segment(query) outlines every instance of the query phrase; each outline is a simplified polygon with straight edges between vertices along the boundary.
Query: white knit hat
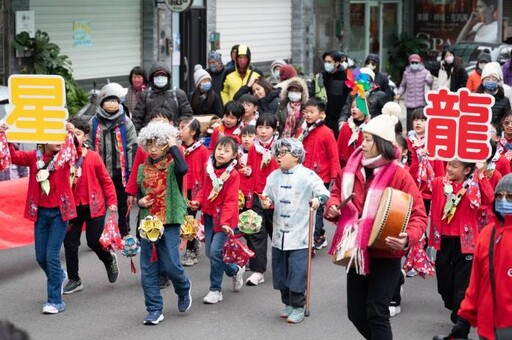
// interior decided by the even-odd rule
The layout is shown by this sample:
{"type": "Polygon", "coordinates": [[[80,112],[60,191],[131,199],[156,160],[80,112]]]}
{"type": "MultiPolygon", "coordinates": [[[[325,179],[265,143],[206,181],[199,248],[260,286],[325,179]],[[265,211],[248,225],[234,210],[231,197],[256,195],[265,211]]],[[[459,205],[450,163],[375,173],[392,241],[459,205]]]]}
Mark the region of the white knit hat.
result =
{"type": "Polygon", "coordinates": [[[382,108],[381,110],[382,114],[394,115],[395,116],[399,117],[401,114],[401,107],[398,103],[394,102],[387,102],[382,108]]]}
{"type": "Polygon", "coordinates": [[[104,101],[103,100],[109,97],[116,97],[120,100],[124,97],[125,97],[128,91],[128,89],[127,88],[123,88],[120,84],[116,83],[109,83],[103,87],[100,92],[98,97],[100,104],[104,101]]]}
{"type": "Polygon", "coordinates": [[[375,79],[375,75],[374,71],[369,68],[365,67],[361,68],[360,69],[360,73],[366,74],[370,76],[371,80],[374,81],[375,79]]]}
{"type": "Polygon", "coordinates": [[[363,127],[363,131],[379,137],[392,143],[394,143],[396,139],[395,126],[398,122],[398,116],[386,114],[382,114],[372,119],[363,127]]]}
{"type": "Polygon", "coordinates": [[[205,79],[210,79],[211,81],[211,77],[209,73],[205,70],[204,70],[200,64],[196,64],[194,68],[194,77],[195,87],[197,88],[201,82],[201,81],[205,79]]]}
{"type": "Polygon", "coordinates": [[[497,62],[488,62],[484,67],[481,74],[481,79],[483,80],[484,78],[492,76],[496,78],[500,81],[502,80],[502,70],[500,64],[497,62]]]}

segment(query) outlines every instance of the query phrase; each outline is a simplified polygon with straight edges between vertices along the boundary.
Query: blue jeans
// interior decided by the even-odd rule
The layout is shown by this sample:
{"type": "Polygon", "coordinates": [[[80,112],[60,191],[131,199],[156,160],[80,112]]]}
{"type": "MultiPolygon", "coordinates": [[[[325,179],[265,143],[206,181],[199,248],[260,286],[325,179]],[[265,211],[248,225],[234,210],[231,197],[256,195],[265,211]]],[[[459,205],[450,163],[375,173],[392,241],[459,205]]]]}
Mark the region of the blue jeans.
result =
{"type": "Polygon", "coordinates": [[[222,280],[224,271],[228,277],[234,276],[238,271],[238,266],[234,264],[226,264],[223,260],[223,248],[228,236],[223,232],[218,232],[214,233],[213,228],[213,220],[211,215],[204,214],[205,230],[205,249],[206,255],[210,260],[210,291],[221,291],[222,280]]]}
{"type": "Polygon", "coordinates": [[[61,292],[64,273],[61,266],[60,251],[66,234],[68,223],[63,220],[59,208],[45,208],[39,207],[37,219],[35,223],[34,233],[35,239],[35,250],[36,260],[47,276],[47,285],[48,303],[56,305],[62,304],[62,296],[61,292]]]}
{"type": "Polygon", "coordinates": [[[152,243],[144,239],[140,238],[141,246],[140,262],[141,272],[141,280],[145,298],[145,304],[148,312],[157,311],[162,311],[163,307],[163,300],[160,292],[159,277],[160,273],[167,274],[173,284],[175,293],[179,296],[186,294],[190,288],[190,282],[189,278],[181,264],[179,251],[180,239],[180,226],[176,224],[166,225],[165,230],[161,238],[155,244],[158,258],[156,262],[151,262],[152,252],[152,243]]]}

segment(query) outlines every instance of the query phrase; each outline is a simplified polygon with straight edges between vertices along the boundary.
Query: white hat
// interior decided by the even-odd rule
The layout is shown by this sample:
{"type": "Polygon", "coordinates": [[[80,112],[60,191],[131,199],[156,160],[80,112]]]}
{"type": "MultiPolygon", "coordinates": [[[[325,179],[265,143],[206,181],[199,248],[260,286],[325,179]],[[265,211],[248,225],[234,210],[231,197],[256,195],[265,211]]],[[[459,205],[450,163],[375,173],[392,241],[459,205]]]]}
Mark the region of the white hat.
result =
{"type": "Polygon", "coordinates": [[[362,68],[360,68],[360,73],[366,74],[370,76],[370,77],[373,82],[375,78],[375,75],[374,70],[373,72],[370,68],[364,67],[362,68]]]}
{"type": "Polygon", "coordinates": [[[194,77],[195,87],[197,88],[201,82],[201,81],[205,79],[210,79],[211,81],[211,77],[210,75],[207,71],[203,69],[201,65],[197,64],[194,68],[194,77]]]}
{"type": "Polygon", "coordinates": [[[394,143],[396,139],[395,126],[398,122],[398,116],[386,114],[382,114],[372,119],[363,127],[363,131],[379,137],[392,143],[394,143]]]}
{"type": "Polygon", "coordinates": [[[382,114],[393,115],[399,117],[401,114],[401,107],[398,103],[394,102],[387,102],[382,108],[381,110],[382,114]]]}
{"type": "Polygon", "coordinates": [[[481,74],[481,79],[483,80],[484,78],[492,76],[496,78],[500,81],[502,80],[502,70],[500,64],[497,62],[490,62],[486,64],[485,65],[481,74]]]}
{"type": "Polygon", "coordinates": [[[104,101],[103,100],[109,97],[116,97],[120,100],[124,97],[125,97],[128,91],[128,89],[127,88],[123,88],[120,84],[116,83],[109,83],[103,87],[100,92],[98,97],[100,104],[104,101]]]}

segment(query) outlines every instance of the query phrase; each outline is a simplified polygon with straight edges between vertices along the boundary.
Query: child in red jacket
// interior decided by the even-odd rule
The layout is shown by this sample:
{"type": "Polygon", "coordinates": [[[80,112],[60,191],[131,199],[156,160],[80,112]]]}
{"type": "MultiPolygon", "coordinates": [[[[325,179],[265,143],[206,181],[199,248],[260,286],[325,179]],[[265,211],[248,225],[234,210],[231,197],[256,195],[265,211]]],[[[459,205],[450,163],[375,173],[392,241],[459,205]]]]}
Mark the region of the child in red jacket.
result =
{"type": "Polygon", "coordinates": [[[344,168],[349,158],[356,148],[361,145],[363,137],[362,129],[371,119],[370,115],[366,115],[357,107],[355,99],[352,103],[350,111],[351,115],[347,121],[340,129],[337,142],[338,150],[340,158],[340,164],[341,168],[344,168]]]}
{"type": "MultiPolygon", "coordinates": [[[[42,310],[43,314],[56,314],[63,311],[66,306],[62,298],[62,287],[66,280],[66,274],[61,266],[60,252],[66,233],[69,220],[77,217],[74,199],[70,183],[70,165],[66,162],[59,164],[62,159],[62,144],[46,144],[38,145],[37,149],[29,152],[16,150],[11,143],[9,147],[12,163],[16,165],[28,166],[30,170],[28,190],[24,217],[34,222],[34,240],[36,260],[47,276],[47,290],[48,298],[42,310]]],[[[6,124],[0,122],[0,133],[4,133],[8,128],[6,124]]],[[[68,131],[72,130],[70,123],[66,127],[68,131]]]]}
{"type": "Polygon", "coordinates": [[[249,151],[248,156],[247,166],[239,171],[241,175],[251,178],[251,189],[249,193],[252,197],[252,209],[262,217],[262,226],[259,232],[247,236],[247,243],[250,249],[255,252],[255,257],[251,258],[249,262],[249,266],[253,273],[247,280],[247,285],[254,286],[264,282],[264,275],[267,265],[267,246],[268,238],[272,237],[273,225],[273,209],[265,209],[262,207],[259,195],[262,193],[266,184],[266,180],[272,171],[278,168],[277,162],[271,155],[271,148],[276,139],[277,123],[277,117],[273,114],[267,113],[259,116],[256,125],[256,138],[253,145],[249,151]]]}
{"type": "Polygon", "coordinates": [[[223,116],[221,125],[214,128],[211,138],[210,142],[209,147],[210,152],[213,153],[215,149],[215,145],[220,138],[224,136],[234,136],[236,141],[239,142],[239,137],[241,130],[240,126],[245,110],[242,104],[238,102],[234,101],[229,101],[224,107],[223,116]]]}
{"type": "Polygon", "coordinates": [[[428,243],[437,250],[435,265],[438,283],[438,290],[444,302],[445,307],[452,311],[451,319],[454,324],[457,320],[457,312],[464,297],[464,293],[468,285],[476,242],[478,235],[478,227],[477,218],[480,210],[486,209],[493,202],[493,191],[485,174],[485,163],[466,163],[456,160],[447,162],[446,177],[436,177],[433,181],[430,234],[428,243]]]}
{"type": "MultiPolygon", "coordinates": [[[[178,120],[179,132],[179,137],[182,141],[182,145],[185,149],[184,154],[189,170],[187,174],[187,200],[194,200],[197,195],[204,184],[205,167],[209,157],[209,150],[203,145],[203,141],[199,139],[201,130],[199,121],[189,116],[183,116],[178,120]]],[[[182,257],[182,264],[186,266],[192,266],[198,263],[199,252],[200,248],[199,240],[197,239],[187,241],[187,248],[182,257]]],[[[189,209],[187,214],[195,216],[195,212],[189,209]]]]}
{"type": "Polygon", "coordinates": [[[83,143],[88,137],[90,130],[88,123],[77,117],[72,117],[68,122],[73,125],[75,137],[78,142],[79,159],[75,162],[72,187],[78,216],[70,221],[64,242],[66,265],[69,280],[64,289],[63,294],[71,294],[82,290],[83,286],[78,272],[79,268],[78,251],[83,224],[86,223],[86,230],[87,244],[96,254],[103,263],[107,271],[108,279],[110,283],[116,282],[119,271],[115,254],[103,249],[99,241],[104,228],[106,211],[105,206],[105,199],[111,213],[117,213],[117,199],[114,185],[100,156],[95,152],[86,148],[83,143]]]}
{"type": "Polygon", "coordinates": [[[223,247],[229,236],[234,235],[234,230],[238,225],[238,199],[239,175],[236,169],[238,145],[234,138],[226,136],[218,141],[213,154],[209,159],[206,166],[206,174],[204,184],[195,199],[190,202],[190,207],[194,210],[201,209],[204,215],[205,235],[205,252],[210,261],[210,286],[208,294],[203,299],[205,304],[214,304],[223,300],[221,289],[223,273],[233,278],[233,288],[235,292],[240,291],[243,285],[243,276],[245,269],[235,264],[228,264],[223,262],[223,247]]]}
{"type": "MultiPolygon", "coordinates": [[[[304,121],[301,127],[297,132],[296,138],[303,143],[305,151],[305,157],[303,165],[312,170],[321,178],[326,188],[329,188],[331,182],[335,180],[341,170],[336,140],[331,129],[324,125],[326,103],[313,99],[309,99],[304,106],[304,121]]],[[[323,219],[324,207],[323,205],[318,208],[316,212],[314,236],[314,248],[321,249],[327,246],[327,241],[324,235],[325,233],[323,219]]]]}
{"type": "MultiPolygon", "coordinates": [[[[241,136],[241,143],[238,150],[239,165],[238,169],[241,170],[247,166],[249,151],[253,145],[256,135],[255,136],[256,131],[255,126],[251,125],[247,125],[242,129],[241,136]]],[[[245,199],[245,204],[244,208],[248,209],[252,207],[252,184],[251,177],[246,176],[242,175],[240,178],[240,190],[243,194],[245,199]]]]}

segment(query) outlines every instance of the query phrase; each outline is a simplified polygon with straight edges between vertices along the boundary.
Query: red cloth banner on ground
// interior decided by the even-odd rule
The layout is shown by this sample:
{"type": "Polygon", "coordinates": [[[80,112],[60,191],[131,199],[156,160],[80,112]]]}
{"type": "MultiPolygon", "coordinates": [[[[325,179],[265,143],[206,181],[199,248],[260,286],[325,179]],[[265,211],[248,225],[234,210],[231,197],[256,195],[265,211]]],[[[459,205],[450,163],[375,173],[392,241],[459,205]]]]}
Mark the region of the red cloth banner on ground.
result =
{"type": "Polygon", "coordinates": [[[23,216],[27,193],[28,183],[28,177],[25,178],[0,182],[0,250],[28,245],[34,243],[34,227],[32,222],[24,218],[23,216]]]}
{"type": "Polygon", "coordinates": [[[472,93],[466,88],[460,89],[456,92],[451,92],[446,88],[441,88],[436,91],[430,91],[427,95],[427,105],[425,109],[425,114],[427,118],[426,133],[426,147],[430,159],[439,159],[445,161],[458,160],[469,163],[484,161],[489,158],[491,151],[488,132],[492,116],[491,108],[494,104],[494,97],[487,94],[472,93]]]}

